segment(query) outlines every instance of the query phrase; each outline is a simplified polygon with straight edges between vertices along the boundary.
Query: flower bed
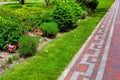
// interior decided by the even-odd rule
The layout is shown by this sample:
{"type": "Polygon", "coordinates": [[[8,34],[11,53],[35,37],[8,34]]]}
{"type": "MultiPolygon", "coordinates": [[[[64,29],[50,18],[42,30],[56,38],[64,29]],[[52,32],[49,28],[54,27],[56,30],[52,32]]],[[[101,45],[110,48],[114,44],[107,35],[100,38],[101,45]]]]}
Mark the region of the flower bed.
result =
{"type": "MultiPolygon", "coordinates": [[[[51,41],[58,36],[56,35],[61,33],[60,31],[64,32],[65,31],[70,31],[76,27],[75,25],[77,20],[81,17],[83,13],[82,8],[76,3],[70,2],[68,3],[61,3],[60,5],[56,4],[53,8],[49,10],[37,7],[33,7],[21,6],[20,8],[12,9],[8,9],[0,8],[1,12],[0,13],[0,35],[0,50],[9,52],[9,54],[5,56],[12,55],[8,57],[4,57],[3,54],[0,54],[1,57],[0,60],[3,60],[3,64],[0,64],[1,74],[8,69],[9,69],[10,66],[14,64],[15,66],[22,59],[26,60],[25,59],[34,55],[38,51],[46,44],[51,41]],[[16,55],[18,56],[13,56],[16,55]],[[64,8],[65,6],[65,9],[64,8]],[[64,12],[65,11],[65,14],[64,12]],[[62,13],[59,13],[60,12],[62,13]],[[65,15],[62,15],[63,14],[65,15]]],[[[3,53],[2,51],[1,53],[3,53]]]]}

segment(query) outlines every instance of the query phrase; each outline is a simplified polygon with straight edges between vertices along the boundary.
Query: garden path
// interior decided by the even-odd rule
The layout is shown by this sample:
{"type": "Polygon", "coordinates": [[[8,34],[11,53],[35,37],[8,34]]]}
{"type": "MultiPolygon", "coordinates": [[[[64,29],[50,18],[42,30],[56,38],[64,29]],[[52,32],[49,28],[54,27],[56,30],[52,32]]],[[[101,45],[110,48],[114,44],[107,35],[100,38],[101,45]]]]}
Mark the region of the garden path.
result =
{"type": "Polygon", "coordinates": [[[68,66],[62,74],[58,79],[59,80],[120,80],[120,0],[115,0],[115,1],[111,7],[101,21],[91,35],[82,47],[74,57],[68,66]]]}
{"type": "Polygon", "coordinates": [[[6,2],[0,2],[0,6],[8,3],[6,2]]]}

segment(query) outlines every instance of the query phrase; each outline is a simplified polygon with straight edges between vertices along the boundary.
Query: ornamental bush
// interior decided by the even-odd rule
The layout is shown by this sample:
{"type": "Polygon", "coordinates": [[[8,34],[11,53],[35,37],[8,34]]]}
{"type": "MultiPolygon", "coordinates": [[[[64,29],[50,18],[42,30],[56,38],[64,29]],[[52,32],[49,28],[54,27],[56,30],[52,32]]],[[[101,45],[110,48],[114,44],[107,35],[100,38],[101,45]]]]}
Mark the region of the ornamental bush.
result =
{"type": "Polygon", "coordinates": [[[50,11],[46,10],[46,12],[40,16],[40,19],[36,21],[36,26],[40,26],[42,23],[47,22],[52,22],[53,21],[52,12],[53,11],[50,11]]]}
{"type": "Polygon", "coordinates": [[[18,43],[19,38],[22,36],[25,31],[28,31],[33,30],[34,27],[36,27],[36,20],[39,20],[41,15],[42,14],[44,13],[44,9],[36,7],[30,7],[22,6],[22,8],[18,8],[13,10],[14,9],[4,9],[0,8],[0,50],[7,50],[7,44],[16,45],[14,44],[18,43]]]}
{"type": "Polygon", "coordinates": [[[34,55],[38,46],[39,42],[39,37],[33,37],[26,35],[28,36],[24,36],[19,39],[19,44],[20,42],[19,49],[18,50],[21,56],[30,56],[34,55]]]}
{"type": "Polygon", "coordinates": [[[20,38],[22,34],[20,30],[19,29],[17,24],[8,20],[6,20],[2,17],[0,17],[0,50],[7,50],[7,44],[12,44],[13,45],[17,43],[19,38],[20,38]]]}
{"type": "Polygon", "coordinates": [[[69,3],[71,6],[73,12],[76,20],[79,19],[80,19],[84,12],[80,5],[74,2],[69,2],[69,3]]]}
{"type": "Polygon", "coordinates": [[[44,35],[49,36],[53,36],[57,34],[59,30],[58,28],[58,24],[55,22],[43,22],[40,26],[40,28],[43,32],[44,35]]]}
{"type": "Polygon", "coordinates": [[[22,8],[19,8],[13,11],[14,14],[15,12],[16,17],[17,17],[23,21],[30,20],[34,20],[41,17],[39,16],[44,13],[44,9],[36,7],[32,7],[22,6],[22,8]]]}
{"type": "Polygon", "coordinates": [[[81,14],[82,16],[82,9],[80,8],[81,7],[76,4],[78,3],[71,2],[68,2],[64,3],[56,4],[55,9],[54,7],[53,11],[52,15],[53,13],[53,17],[55,21],[56,23],[57,21],[60,31],[66,31],[67,29],[71,29],[75,27],[73,26],[76,22],[77,19],[80,18],[81,14]]]}
{"type": "Polygon", "coordinates": [[[40,20],[41,15],[44,13],[44,9],[36,7],[32,7],[22,6],[22,8],[18,8],[13,10],[14,9],[6,9],[2,8],[4,9],[0,8],[0,16],[7,20],[11,20],[9,21],[14,22],[18,24],[20,25],[18,26],[22,29],[21,30],[25,31],[28,30],[26,31],[31,30],[36,26],[36,21],[40,20]]]}

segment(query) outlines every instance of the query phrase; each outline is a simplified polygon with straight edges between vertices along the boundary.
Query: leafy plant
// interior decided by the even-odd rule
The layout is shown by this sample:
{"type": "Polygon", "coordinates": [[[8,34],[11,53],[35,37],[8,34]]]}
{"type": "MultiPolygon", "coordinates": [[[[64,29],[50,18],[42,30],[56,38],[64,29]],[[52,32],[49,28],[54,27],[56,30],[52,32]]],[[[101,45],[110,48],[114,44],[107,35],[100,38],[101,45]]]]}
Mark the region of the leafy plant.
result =
{"type": "Polygon", "coordinates": [[[20,8],[14,9],[16,10],[10,9],[6,9],[2,8],[4,9],[0,8],[0,16],[4,18],[6,20],[10,20],[8,21],[14,22],[18,24],[22,32],[26,31],[31,30],[35,27],[33,26],[36,26],[36,21],[40,20],[41,15],[45,12],[43,8],[33,7],[28,7],[24,5],[25,6],[23,6],[20,8]]]}
{"type": "Polygon", "coordinates": [[[76,4],[78,3],[71,2],[68,2],[64,3],[56,4],[55,8],[53,10],[53,14],[52,12],[54,20],[58,23],[60,31],[61,30],[62,31],[66,31],[67,29],[71,29],[75,27],[73,26],[76,22],[77,19],[80,18],[80,17],[82,13],[82,9],[80,8],[81,7],[76,4]]]}
{"type": "Polygon", "coordinates": [[[15,23],[5,19],[2,17],[0,17],[0,50],[7,50],[7,44],[12,44],[13,45],[17,43],[19,38],[20,38],[22,34],[18,27],[19,26],[15,23]]]}
{"type": "Polygon", "coordinates": [[[58,28],[58,24],[55,22],[45,22],[40,25],[40,29],[43,31],[44,35],[49,36],[57,34],[59,30],[58,28]]]}
{"type": "Polygon", "coordinates": [[[39,37],[33,37],[26,35],[28,36],[25,36],[21,37],[19,41],[20,43],[19,49],[18,50],[20,54],[20,55],[27,56],[31,56],[35,54],[37,47],[38,47],[39,37]]]}
{"type": "Polygon", "coordinates": [[[16,61],[20,59],[20,56],[16,56],[18,55],[12,57],[13,62],[14,61],[16,61]]]}
{"type": "Polygon", "coordinates": [[[72,2],[70,2],[67,4],[71,5],[72,10],[76,20],[80,18],[82,17],[80,16],[82,16],[84,12],[82,8],[80,7],[82,6],[78,6],[80,5],[76,3],[71,1],[72,2]]]}
{"type": "Polygon", "coordinates": [[[40,16],[40,20],[37,20],[36,22],[36,26],[40,26],[42,23],[47,22],[52,22],[53,21],[52,12],[53,11],[50,11],[46,10],[46,12],[40,16]]]}
{"type": "Polygon", "coordinates": [[[12,9],[4,9],[0,8],[0,50],[7,50],[7,44],[16,45],[14,44],[18,43],[18,39],[22,36],[24,32],[33,30],[34,28],[35,26],[36,28],[36,21],[40,19],[41,14],[45,13],[44,12],[44,9],[36,7],[32,7],[22,6],[22,8],[18,8],[14,10],[12,9]]]}

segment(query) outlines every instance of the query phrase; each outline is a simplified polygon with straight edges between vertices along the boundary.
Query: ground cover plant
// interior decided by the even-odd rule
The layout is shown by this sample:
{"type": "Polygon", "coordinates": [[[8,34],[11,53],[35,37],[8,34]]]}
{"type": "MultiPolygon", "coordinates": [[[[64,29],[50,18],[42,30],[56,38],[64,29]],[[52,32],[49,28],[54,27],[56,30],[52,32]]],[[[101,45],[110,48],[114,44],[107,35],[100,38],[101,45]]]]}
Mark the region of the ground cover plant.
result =
{"type": "Polygon", "coordinates": [[[85,41],[98,23],[110,6],[112,4],[113,0],[111,0],[108,2],[108,0],[99,0],[99,5],[97,9],[96,8],[96,13],[90,17],[86,18],[88,19],[82,20],[79,24],[78,22],[79,27],[70,32],[68,32],[62,35],[61,37],[54,40],[50,43],[48,44],[39,52],[33,57],[14,67],[3,75],[3,76],[0,77],[0,80],[28,80],[56,80],[68,64],[72,58],[85,41]],[[106,5],[107,2],[108,4],[106,5]]]}

